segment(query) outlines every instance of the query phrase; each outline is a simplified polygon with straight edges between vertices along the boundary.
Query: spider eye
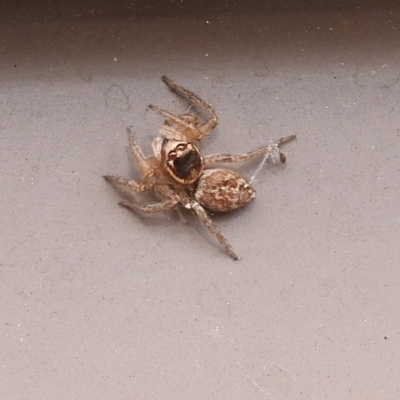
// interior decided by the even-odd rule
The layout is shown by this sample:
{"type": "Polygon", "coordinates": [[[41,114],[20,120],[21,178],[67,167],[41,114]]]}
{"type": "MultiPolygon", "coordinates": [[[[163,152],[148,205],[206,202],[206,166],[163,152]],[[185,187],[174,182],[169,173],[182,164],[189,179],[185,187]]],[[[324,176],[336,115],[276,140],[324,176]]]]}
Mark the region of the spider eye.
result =
{"type": "Polygon", "coordinates": [[[177,151],[178,150],[181,151],[186,149],[187,145],[183,143],[182,143],[176,146],[177,151]]]}
{"type": "Polygon", "coordinates": [[[170,151],[168,155],[168,160],[172,160],[176,159],[177,155],[176,151],[170,151]]]}

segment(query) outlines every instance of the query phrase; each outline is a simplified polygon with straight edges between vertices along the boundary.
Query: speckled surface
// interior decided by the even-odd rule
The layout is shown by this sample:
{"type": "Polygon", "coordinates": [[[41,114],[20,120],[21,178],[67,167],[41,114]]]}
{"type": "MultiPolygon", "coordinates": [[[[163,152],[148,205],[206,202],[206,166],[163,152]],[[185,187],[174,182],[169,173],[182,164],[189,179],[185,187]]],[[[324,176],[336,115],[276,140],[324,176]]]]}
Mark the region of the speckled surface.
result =
{"type": "MultiPolygon", "coordinates": [[[[399,398],[400,352],[399,277],[400,253],[400,104],[400,9],[396,2],[354,2],[350,8],[330,2],[299,2],[234,5],[211,2],[204,8],[193,2],[149,3],[138,9],[128,2],[49,3],[44,6],[9,2],[0,17],[0,168],[1,172],[0,311],[0,398],[9,400],[132,399],[270,399],[274,400],[353,399],[395,400],[399,398]],[[167,90],[159,78],[164,73],[210,101],[219,113],[221,123],[203,145],[204,154],[249,150],[280,136],[298,134],[298,140],[286,146],[288,161],[285,167],[263,169],[256,184],[257,199],[245,209],[214,219],[243,260],[234,263],[191,216],[174,213],[140,218],[118,207],[119,196],[100,177],[111,173],[138,176],[127,156],[125,128],[131,124],[146,152],[162,121],[160,117],[145,109],[150,102],[173,111],[183,112],[186,106],[167,90]]],[[[248,177],[258,164],[237,166],[248,177]]]]}

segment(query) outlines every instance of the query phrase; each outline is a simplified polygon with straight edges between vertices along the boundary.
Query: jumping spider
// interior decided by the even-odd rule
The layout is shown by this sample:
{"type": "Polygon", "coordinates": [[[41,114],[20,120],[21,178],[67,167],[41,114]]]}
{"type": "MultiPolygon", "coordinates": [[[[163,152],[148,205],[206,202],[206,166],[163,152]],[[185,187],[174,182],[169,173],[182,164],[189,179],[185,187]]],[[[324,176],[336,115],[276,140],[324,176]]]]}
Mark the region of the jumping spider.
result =
{"type": "Polygon", "coordinates": [[[233,259],[237,260],[238,256],[212,221],[206,211],[223,212],[234,210],[245,205],[255,197],[255,192],[250,183],[239,173],[230,169],[212,167],[218,163],[228,163],[245,161],[264,156],[275,163],[280,162],[285,164],[286,156],[280,151],[279,146],[295,139],[295,135],[284,137],[265,146],[259,147],[249,152],[240,154],[219,154],[207,156],[203,156],[199,150],[198,144],[204,136],[209,134],[218,122],[218,118],[213,107],[188,90],[176,84],[165,76],[161,78],[171,91],[209,114],[209,119],[201,123],[197,117],[190,113],[176,115],[154,106],[148,107],[167,118],[160,130],[160,136],[153,141],[152,146],[154,155],[145,158],[131,130],[127,129],[130,149],[139,166],[140,171],[144,176],[141,182],[113,175],[104,176],[105,180],[110,183],[120,185],[136,192],[141,192],[154,188],[156,194],[161,198],[162,202],[145,206],[141,206],[127,201],[119,202],[120,206],[133,210],[139,210],[146,213],[154,213],[170,209],[179,204],[193,211],[210,232],[214,235],[225,250],[233,259]]]}

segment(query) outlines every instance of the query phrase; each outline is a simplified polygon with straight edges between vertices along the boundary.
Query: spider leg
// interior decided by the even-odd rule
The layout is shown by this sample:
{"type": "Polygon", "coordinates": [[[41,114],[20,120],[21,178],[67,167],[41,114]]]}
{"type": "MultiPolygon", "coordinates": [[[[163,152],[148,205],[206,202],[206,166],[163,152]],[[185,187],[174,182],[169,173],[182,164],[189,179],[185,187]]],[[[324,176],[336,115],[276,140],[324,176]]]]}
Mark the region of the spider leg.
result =
{"type": "Polygon", "coordinates": [[[197,116],[194,115],[188,112],[187,113],[181,114],[180,113],[179,118],[195,126],[198,126],[199,121],[197,116]]]}
{"type": "Polygon", "coordinates": [[[157,188],[157,192],[161,195],[170,195],[174,193],[173,197],[168,198],[163,202],[145,206],[141,206],[135,203],[125,201],[118,203],[121,207],[136,211],[140,211],[149,214],[165,211],[170,209],[177,205],[179,202],[183,204],[185,208],[193,210],[201,221],[209,231],[212,234],[217,238],[219,242],[231,258],[238,260],[239,258],[234,251],[225,238],[214,224],[202,206],[197,202],[189,199],[188,196],[182,193],[178,195],[171,189],[164,185],[162,185],[157,188]]]}
{"type": "Polygon", "coordinates": [[[135,140],[136,138],[134,134],[131,129],[132,128],[127,128],[127,132],[128,136],[129,144],[130,149],[133,156],[136,160],[138,162],[139,168],[143,175],[148,178],[152,177],[154,174],[154,170],[150,164],[149,163],[149,159],[151,159],[151,157],[147,158],[143,155],[143,153],[141,149],[135,140]]]}
{"type": "Polygon", "coordinates": [[[112,184],[120,185],[125,187],[136,192],[142,192],[147,190],[154,186],[155,180],[155,178],[146,180],[146,178],[141,182],[139,183],[134,180],[125,178],[119,176],[113,175],[106,175],[102,177],[108,182],[112,184]]]}
{"type": "Polygon", "coordinates": [[[209,166],[215,163],[220,163],[241,162],[253,159],[261,156],[265,156],[265,158],[270,158],[274,162],[278,162],[285,163],[286,157],[284,153],[280,152],[279,146],[287,143],[295,139],[297,135],[292,135],[290,136],[281,138],[265,146],[259,147],[249,152],[244,153],[240,154],[219,154],[207,156],[204,158],[205,162],[205,166],[209,166]]]}
{"type": "Polygon", "coordinates": [[[126,187],[131,190],[138,192],[142,192],[151,188],[155,183],[156,179],[155,172],[153,167],[150,163],[153,157],[146,158],[143,154],[140,148],[136,142],[135,137],[131,129],[127,128],[130,149],[133,156],[139,164],[139,168],[144,176],[143,180],[139,182],[134,181],[136,180],[124,178],[116,175],[107,175],[102,177],[107,181],[112,184],[120,185],[126,187]]]}
{"type": "Polygon", "coordinates": [[[165,76],[161,76],[163,81],[173,93],[196,105],[210,114],[210,119],[197,128],[202,132],[202,135],[207,135],[211,130],[217,126],[218,122],[218,117],[213,107],[192,92],[174,83],[172,80],[165,76]]]}
{"type": "Polygon", "coordinates": [[[289,135],[291,136],[283,137],[279,139],[274,142],[278,147],[282,145],[290,142],[296,139],[298,137],[295,135],[289,135]]]}
{"type": "MultiPolygon", "coordinates": [[[[199,122],[198,117],[188,112],[183,114],[178,115],[178,118],[189,124],[194,126],[198,126],[199,122]]],[[[167,118],[164,122],[164,124],[168,126],[172,126],[174,123],[175,122],[167,118]]]]}
{"type": "Polygon", "coordinates": [[[168,199],[163,202],[149,205],[145,206],[140,206],[136,204],[131,202],[125,201],[118,203],[121,206],[128,209],[141,211],[142,212],[150,214],[165,211],[170,209],[176,205],[179,201],[177,198],[170,198],[172,199],[168,199]]]}
{"type": "MultiPolygon", "coordinates": [[[[214,116],[210,119],[204,123],[199,126],[198,128],[203,134],[204,135],[208,135],[211,131],[213,129],[217,126],[218,122],[218,118],[216,114],[214,112],[214,116]]],[[[212,106],[210,105],[209,105],[210,107],[212,106]]]]}
{"type": "Polygon", "coordinates": [[[152,105],[148,105],[150,109],[162,115],[167,118],[167,123],[168,127],[172,123],[177,125],[180,132],[186,136],[190,140],[194,140],[198,141],[202,139],[203,134],[198,128],[197,126],[189,122],[187,117],[181,118],[181,117],[152,105]]]}
{"type": "Polygon", "coordinates": [[[200,220],[206,227],[212,235],[214,235],[225,250],[228,254],[231,257],[235,260],[238,260],[239,258],[236,254],[231,246],[226,239],[207,214],[205,210],[198,202],[194,201],[189,202],[190,207],[196,214],[200,220]]]}

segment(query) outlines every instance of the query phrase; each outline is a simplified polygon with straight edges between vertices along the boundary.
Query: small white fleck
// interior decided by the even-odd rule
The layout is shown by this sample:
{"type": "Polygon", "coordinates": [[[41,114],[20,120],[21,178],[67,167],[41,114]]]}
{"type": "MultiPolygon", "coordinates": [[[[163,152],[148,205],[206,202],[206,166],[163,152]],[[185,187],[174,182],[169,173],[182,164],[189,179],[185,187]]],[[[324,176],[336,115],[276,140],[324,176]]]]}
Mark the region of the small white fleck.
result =
{"type": "Polygon", "coordinates": [[[114,61],[117,61],[117,58],[115,56],[114,61]]]}

